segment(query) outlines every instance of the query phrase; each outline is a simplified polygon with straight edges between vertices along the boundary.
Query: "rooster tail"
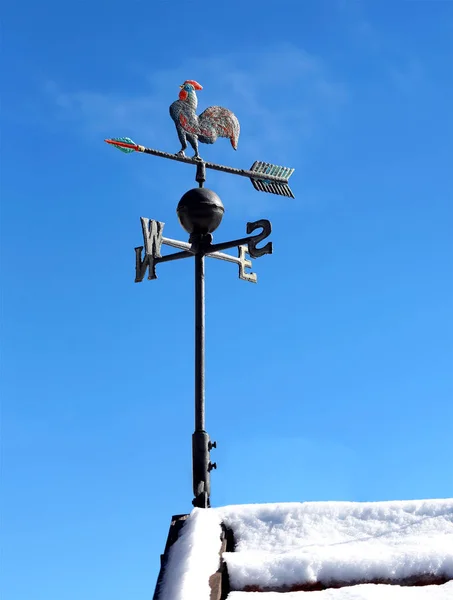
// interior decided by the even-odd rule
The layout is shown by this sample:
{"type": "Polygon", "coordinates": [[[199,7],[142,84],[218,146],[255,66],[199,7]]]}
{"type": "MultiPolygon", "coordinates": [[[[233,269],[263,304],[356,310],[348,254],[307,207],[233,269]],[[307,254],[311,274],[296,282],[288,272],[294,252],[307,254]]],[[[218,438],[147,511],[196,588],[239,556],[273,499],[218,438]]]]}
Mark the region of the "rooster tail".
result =
{"type": "Polygon", "coordinates": [[[229,138],[232,146],[234,150],[237,150],[240,132],[240,125],[238,120],[236,116],[230,111],[228,111],[229,115],[229,134],[230,132],[229,138]]]}
{"type": "Polygon", "coordinates": [[[238,142],[239,138],[240,128],[239,123],[235,117],[238,126],[233,129],[233,133],[230,138],[230,141],[232,146],[234,150],[237,150],[238,142]]]}
{"type": "MultiPolygon", "coordinates": [[[[206,109],[199,117],[199,123],[202,135],[212,138],[206,143],[213,143],[219,137],[229,138],[233,148],[237,150],[238,143],[240,132],[240,125],[238,120],[234,113],[227,109],[218,106],[214,106],[206,109]],[[207,135],[210,130],[211,134],[207,135]]],[[[200,136],[200,142],[204,140],[200,136]]]]}

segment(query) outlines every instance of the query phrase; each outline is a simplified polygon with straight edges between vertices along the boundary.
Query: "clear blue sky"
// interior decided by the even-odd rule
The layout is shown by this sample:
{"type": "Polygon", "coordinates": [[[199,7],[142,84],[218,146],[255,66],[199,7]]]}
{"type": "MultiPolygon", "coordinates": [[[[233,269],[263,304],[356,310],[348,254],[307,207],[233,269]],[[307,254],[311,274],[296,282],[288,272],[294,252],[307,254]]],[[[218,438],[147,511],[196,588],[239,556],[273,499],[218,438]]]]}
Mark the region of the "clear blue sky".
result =
{"type": "Polygon", "coordinates": [[[451,496],[453,487],[453,240],[453,121],[453,2],[441,1],[200,2],[119,0],[66,2],[18,0],[3,6],[3,73],[1,190],[2,232],[2,543],[4,600],[146,600],[152,595],[171,515],[191,511],[191,436],[193,429],[193,273],[190,261],[160,265],[158,281],[134,284],[134,247],[142,243],[139,216],[162,220],[168,237],[186,239],[174,215],[178,199],[194,184],[192,167],[141,155],[126,156],[102,143],[105,137],[126,135],[143,144],[172,152],[180,148],[168,110],[185,78],[200,81],[199,108],[220,104],[236,112],[243,129],[236,154],[225,139],[201,148],[204,158],[247,168],[255,159],[293,166],[294,200],[257,193],[247,180],[209,171],[208,183],[223,199],[227,211],[216,241],[244,235],[246,221],[268,217],[273,223],[274,254],[255,261],[259,285],[239,281],[234,265],[209,261],[207,292],[207,429],[218,442],[212,485],[212,504],[316,500],[372,500],[451,496]]]}

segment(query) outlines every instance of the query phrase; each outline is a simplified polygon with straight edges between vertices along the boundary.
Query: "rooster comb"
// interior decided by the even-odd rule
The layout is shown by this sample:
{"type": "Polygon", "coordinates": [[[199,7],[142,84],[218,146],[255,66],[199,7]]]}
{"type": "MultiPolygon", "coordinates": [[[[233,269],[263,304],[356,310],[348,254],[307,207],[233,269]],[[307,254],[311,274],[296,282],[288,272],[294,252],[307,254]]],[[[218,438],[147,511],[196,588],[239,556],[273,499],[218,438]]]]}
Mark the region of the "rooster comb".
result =
{"type": "Polygon", "coordinates": [[[201,85],[197,82],[194,80],[187,80],[184,82],[184,86],[186,84],[190,84],[197,90],[201,90],[203,89],[201,85]]]}

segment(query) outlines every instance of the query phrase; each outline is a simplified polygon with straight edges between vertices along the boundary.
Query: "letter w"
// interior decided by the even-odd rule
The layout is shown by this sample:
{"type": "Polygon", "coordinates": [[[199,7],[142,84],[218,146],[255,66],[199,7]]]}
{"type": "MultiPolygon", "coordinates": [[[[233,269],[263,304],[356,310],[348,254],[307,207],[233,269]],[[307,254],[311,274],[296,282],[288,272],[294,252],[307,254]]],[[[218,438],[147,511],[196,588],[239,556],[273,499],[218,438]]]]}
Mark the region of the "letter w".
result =
{"type": "Polygon", "coordinates": [[[149,269],[148,279],[156,279],[155,266],[156,259],[161,257],[160,249],[161,251],[164,223],[141,217],[141,222],[145,248],[145,257],[141,260],[141,253],[144,247],[139,247],[135,248],[136,258],[136,273],[135,282],[141,282],[146,274],[146,270],[149,269]]]}

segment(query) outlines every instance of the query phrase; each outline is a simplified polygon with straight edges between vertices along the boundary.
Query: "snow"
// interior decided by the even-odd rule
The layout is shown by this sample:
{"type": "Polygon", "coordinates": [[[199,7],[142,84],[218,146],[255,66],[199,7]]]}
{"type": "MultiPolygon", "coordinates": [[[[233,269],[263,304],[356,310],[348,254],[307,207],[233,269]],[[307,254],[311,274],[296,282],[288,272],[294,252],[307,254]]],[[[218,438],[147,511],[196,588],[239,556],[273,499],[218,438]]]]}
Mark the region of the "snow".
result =
{"type": "Polygon", "coordinates": [[[353,503],[349,502],[318,502],[240,505],[209,509],[194,509],[170,550],[160,600],[210,600],[209,578],[219,567],[221,522],[233,530],[236,546],[234,552],[224,553],[232,590],[240,590],[250,586],[273,590],[306,584],[342,582],[348,587],[308,592],[288,592],[283,596],[272,591],[254,592],[232,591],[227,600],[303,600],[304,593],[308,600],[378,600],[453,600],[453,580],[445,584],[418,587],[391,585],[347,585],[367,581],[400,581],[414,576],[429,575],[453,579],[453,499],[437,500],[353,503]]]}
{"type": "Polygon", "coordinates": [[[395,581],[424,574],[453,578],[453,499],[442,500],[356,503],[342,502],[318,502],[230,506],[215,510],[227,527],[232,529],[237,543],[235,551],[222,555],[227,564],[232,588],[238,590],[251,585],[272,589],[299,584],[329,583],[333,581],[352,582],[381,579],[395,581]]]}
{"type": "Polygon", "coordinates": [[[284,594],[273,592],[260,593],[234,592],[230,593],[227,600],[385,600],[452,600],[453,596],[453,580],[441,586],[434,585],[421,587],[406,587],[383,585],[376,585],[368,584],[338,589],[310,592],[289,592],[284,594]]]}
{"type": "Polygon", "coordinates": [[[159,600],[209,600],[210,596],[209,577],[217,571],[220,563],[221,529],[219,516],[213,510],[195,508],[185,523],[180,532],[177,540],[170,549],[159,600]]]}

